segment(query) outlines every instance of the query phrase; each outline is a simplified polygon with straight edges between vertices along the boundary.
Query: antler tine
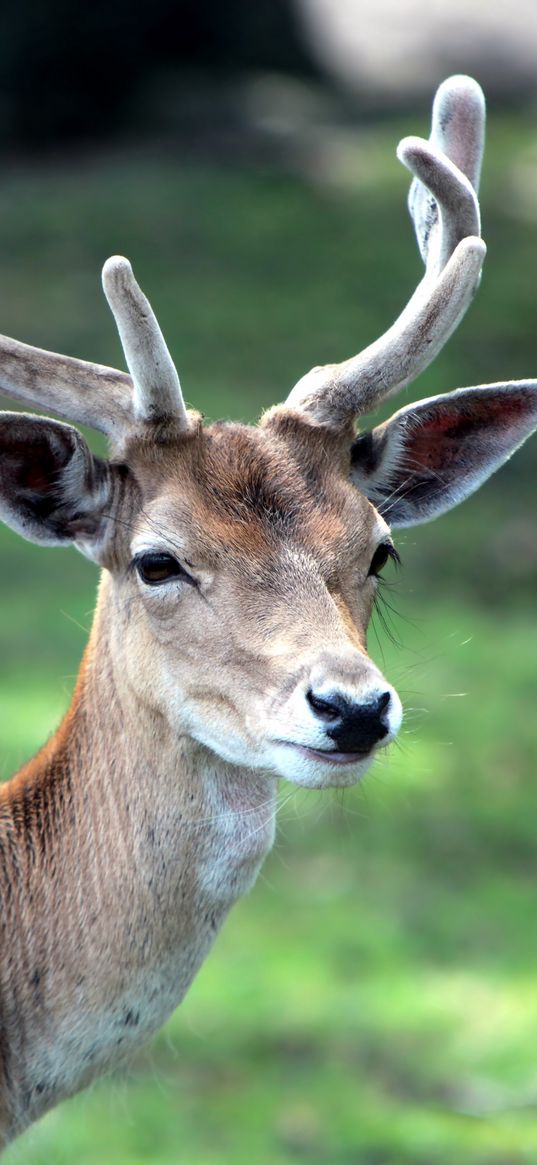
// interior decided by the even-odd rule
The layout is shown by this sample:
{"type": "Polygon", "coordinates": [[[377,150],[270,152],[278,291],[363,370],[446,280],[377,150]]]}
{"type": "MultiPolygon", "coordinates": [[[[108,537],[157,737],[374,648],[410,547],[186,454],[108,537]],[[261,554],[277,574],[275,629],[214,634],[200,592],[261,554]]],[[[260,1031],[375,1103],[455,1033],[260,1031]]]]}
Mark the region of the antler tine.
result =
{"type": "Polygon", "coordinates": [[[132,420],[132,381],[128,375],[112,368],[51,352],[0,335],[0,391],[13,399],[35,408],[45,408],[70,421],[86,425],[114,439],[132,420]]]}
{"type": "Polygon", "coordinates": [[[153,311],[134,278],[130,263],[122,257],[111,257],[103,268],[103,286],[116,321],[131,376],[115,369],[43,350],[0,335],[0,392],[37,408],[45,408],[70,421],[88,425],[112,439],[120,438],[136,421],[156,421],[174,418],[180,429],[188,428],[188,419],[177,374],[153,311]]]}
{"type": "Polygon", "coordinates": [[[398,148],[398,157],[415,176],[410,188],[408,202],[421,254],[429,274],[436,274],[442,269],[459,241],[470,235],[480,235],[480,217],[477,197],[484,146],[485,104],[483,92],[474,79],[463,75],[457,75],[448,79],[439,87],[433,103],[431,131],[428,146],[416,138],[403,139],[398,148]],[[435,159],[435,165],[431,167],[431,154],[435,159]]]}
{"type": "Polygon", "coordinates": [[[178,376],[156,318],[148,301],[135,279],[129,261],[121,256],[112,256],[104,265],[102,278],[104,291],[114,316],[134,386],[133,404],[135,419],[142,421],[157,421],[174,417],[180,429],[187,429],[189,424],[178,376]]]}
{"type": "Polygon", "coordinates": [[[438,92],[433,109],[432,143],[416,138],[404,139],[399,148],[399,157],[415,175],[420,185],[414,185],[413,204],[418,241],[427,266],[425,275],[408,304],[392,327],[380,338],[359,354],[341,363],[314,368],[295,385],[286,402],[288,406],[305,412],[320,424],[340,429],[358,415],[369,412],[423,371],[439,352],[466,312],[478,285],[486,248],[480,236],[479,208],[471,179],[478,181],[482,149],[484,120],[484,100],[478,85],[469,78],[454,77],[445,82],[438,92]],[[466,172],[460,169],[452,158],[437,148],[441,144],[462,163],[466,172]]]}

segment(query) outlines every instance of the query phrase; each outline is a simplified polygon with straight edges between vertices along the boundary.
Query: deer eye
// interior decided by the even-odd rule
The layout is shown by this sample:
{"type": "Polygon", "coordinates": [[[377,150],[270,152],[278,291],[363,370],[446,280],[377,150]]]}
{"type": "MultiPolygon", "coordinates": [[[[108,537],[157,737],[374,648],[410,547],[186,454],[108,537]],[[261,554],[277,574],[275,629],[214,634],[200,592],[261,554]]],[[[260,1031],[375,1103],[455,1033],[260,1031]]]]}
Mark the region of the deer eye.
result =
{"type": "Polygon", "coordinates": [[[194,581],[173,556],[164,552],[147,552],[139,555],[134,559],[134,564],[141,580],[147,585],[156,586],[175,579],[182,580],[192,584],[194,581]]]}
{"type": "Polygon", "coordinates": [[[374,554],[368,572],[368,576],[379,577],[383,569],[390,558],[399,564],[400,560],[399,554],[391,543],[386,542],[379,545],[374,554]]]}

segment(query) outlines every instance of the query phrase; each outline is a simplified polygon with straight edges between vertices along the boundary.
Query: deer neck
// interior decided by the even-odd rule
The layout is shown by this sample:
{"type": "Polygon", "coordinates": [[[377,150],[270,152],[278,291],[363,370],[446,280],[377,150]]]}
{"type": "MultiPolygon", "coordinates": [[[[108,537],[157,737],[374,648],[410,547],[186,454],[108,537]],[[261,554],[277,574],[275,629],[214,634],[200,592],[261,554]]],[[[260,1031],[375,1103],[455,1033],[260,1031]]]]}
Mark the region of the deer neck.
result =
{"type": "Polygon", "coordinates": [[[252,885],[274,836],[275,781],[271,776],[228,765],[190,739],[172,733],[164,718],[137,698],[120,679],[110,646],[109,609],[102,596],[71,706],[61,727],[48,745],[3,788],[0,798],[0,1105],[9,1108],[11,1126],[18,1129],[125,1056],[163,1022],[183,996],[233,902],[252,885]]]}

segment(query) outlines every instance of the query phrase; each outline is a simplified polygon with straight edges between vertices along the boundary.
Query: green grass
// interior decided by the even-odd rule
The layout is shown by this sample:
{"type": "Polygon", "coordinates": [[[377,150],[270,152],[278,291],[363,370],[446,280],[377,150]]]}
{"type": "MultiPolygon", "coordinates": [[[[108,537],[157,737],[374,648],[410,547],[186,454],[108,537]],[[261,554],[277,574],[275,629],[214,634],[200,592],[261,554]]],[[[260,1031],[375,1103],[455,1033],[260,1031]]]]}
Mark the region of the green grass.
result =
{"type": "MultiPolygon", "coordinates": [[[[278,842],[254,891],[235,910],[182,1007],[149,1048],[123,1072],[50,1114],[5,1156],[10,1165],[293,1165],[533,1165],[537,1157],[537,1018],[535,900],[536,584],[535,442],[474,499],[438,523],[398,538],[405,563],[394,592],[398,646],[372,632],[371,649],[401,692],[408,712],[401,745],[379,761],[362,786],[344,794],[282,793],[278,842]]],[[[419,272],[403,207],[405,180],[392,161],[392,146],[406,125],[363,136],[344,171],[346,186],[313,184],[283,173],[139,156],[87,159],[56,170],[20,170],[5,177],[0,195],[1,282],[11,293],[2,310],[2,330],[28,341],[113,363],[120,361],[114,329],[98,287],[98,267],[113,250],[129,253],[171,340],[188,398],[212,415],[254,417],[315,361],[344,355],[373,338],[396,314],[419,272]]],[[[91,617],[97,576],[92,567],[72,552],[37,550],[4,531],[0,536],[0,773],[5,776],[37,748],[66,706],[91,617]]],[[[509,177],[523,161],[524,127],[498,123],[492,127],[493,157],[484,188],[490,255],[480,298],[458,335],[417,388],[423,396],[453,385],[535,373],[535,293],[526,222],[519,216],[509,177]]]]}

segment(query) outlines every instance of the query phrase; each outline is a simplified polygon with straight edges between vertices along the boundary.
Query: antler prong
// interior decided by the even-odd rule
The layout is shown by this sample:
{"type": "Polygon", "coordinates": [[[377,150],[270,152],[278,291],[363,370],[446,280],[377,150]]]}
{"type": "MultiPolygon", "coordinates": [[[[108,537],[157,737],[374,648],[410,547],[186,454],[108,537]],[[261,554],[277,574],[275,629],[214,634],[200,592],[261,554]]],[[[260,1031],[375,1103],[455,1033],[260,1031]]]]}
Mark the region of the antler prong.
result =
{"type": "Polygon", "coordinates": [[[179,430],[187,429],[189,424],[177,374],[156,319],[148,301],[135,280],[130,263],[122,257],[111,257],[103,269],[104,290],[118,326],[131,376],[115,369],[47,351],[0,335],[0,392],[35,408],[45,408],[67,420],[86,425],[102,432],[114,441],[120,440],[135,425],[172,419],[179,430]]]}
{"type": "Polygon", "coordinates": [[[104,291],[114,316],[134,386],[133,404],[135,419],[142,421],[153,421],[173,417],[178,423],[179,428],[188,428],[188,418],[181,390],[179,378],[158,323],[149,302],[136,281],[129,261],[121,256],[112,256],[104,265],[102,277],[104,291]]]}
{"type": "Polygon", "coordinates": [[[399,144],[398,157],[411,170],[415,179],[410,187],[408,202],[423,260],[429,272],[440,271],[457,243],[466,234],[480,234],[479,209],[476,195],[479,185],[484,145],[485,115],[485,102],[481,88],[474,79],[463,75],[456,75],[442,83],[436,93],[433,104],[430,137],[426,147],[428,153],[445,162],[450,167],[454,164],[459,186],[458,197],[456,191],[457,181],[453,182],[448,173],[444,175],[444,189],[435,188],[435,168],[421,163],[419,157],[412,157],[411,143],[420,139],[405,139],[399,144]],[[407,142],[410,146],[410,155],[405,157],[407,142]],[[476,217],[472,224],[472,201],[476,217]]]}
{"type": "Polygon", "coordinates": [[[370,411],[424,370],[444,345],[466,311],[478,285],[486,248],[480,237],[479,207],[475,191],[479,177],[484,135],[484,100],[480,87],[470,78],[455,76],[442,84],[433,105],[431,141],[408,137],[399,144],[398,156],[414,175],[409,201],[426,273],[402,314],[384,335],[359,354],[343,362],[315,368],[296,384],[286,401],[289,406],[306,412],[320,424],[338,428],[350,422],[354,417],[370,411]]]}
{"type": "Polygon", "coordinates": [[[423,139],[409,137],[402,140],[397,149],[397,158],[409,169],[415,180],[412,184],[409,202],[420,249],[429,276],[439,274],[460,241],[469,236],[480,236],[481,228],[479,204],[476,193],[469,179],[449,158],[423,139]],[[427,202],[426,212],[419,214],[418,205],[421,211],[426,198],[427,202]]]}
{"type": "Polygon", "coordinates": [[[479,187],[484,148],[486,111],[484,94],[479,84],[472,77],[465,75],[452,75],[439,86],[433,102],[430,141],[432,146],[445,153],[469,180],[476,191],[479,187]]]}

